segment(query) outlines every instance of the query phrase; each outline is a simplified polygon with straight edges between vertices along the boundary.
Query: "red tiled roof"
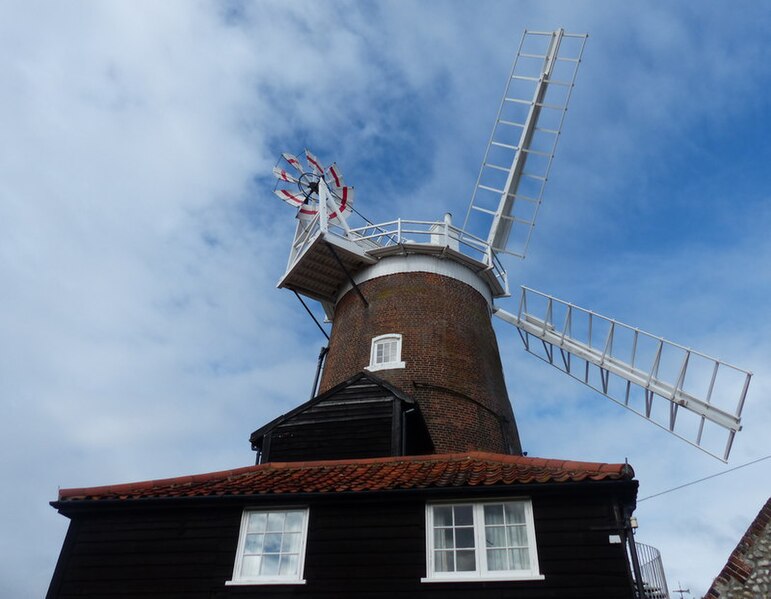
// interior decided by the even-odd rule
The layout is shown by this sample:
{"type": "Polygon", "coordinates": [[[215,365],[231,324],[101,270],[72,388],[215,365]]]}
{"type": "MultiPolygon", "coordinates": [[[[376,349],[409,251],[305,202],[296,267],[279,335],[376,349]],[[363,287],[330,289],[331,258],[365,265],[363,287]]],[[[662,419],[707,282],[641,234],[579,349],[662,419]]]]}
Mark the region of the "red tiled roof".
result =
{"type": "Polygon", "coordinates": [[[507,455],[482,452],[471,453],[304,462],[269,463],[225,471],[167,479],[87,488],[60,489],[59,501],[197,497],[273,494],[359,492],[407,489],[467,487],[498,485],[614,480],[629,480],[635,475],[629,464],[603,464],[507,455]]]}

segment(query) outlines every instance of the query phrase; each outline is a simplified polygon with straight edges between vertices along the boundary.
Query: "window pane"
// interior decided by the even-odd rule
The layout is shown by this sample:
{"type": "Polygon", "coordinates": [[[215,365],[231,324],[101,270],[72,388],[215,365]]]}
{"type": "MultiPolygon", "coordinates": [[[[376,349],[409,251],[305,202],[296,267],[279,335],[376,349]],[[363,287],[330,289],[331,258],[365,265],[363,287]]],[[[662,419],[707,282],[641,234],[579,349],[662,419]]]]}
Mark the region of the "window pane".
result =
{"type": "Polygon", "coordinates": [[[534,532],[529,528],[527,513],[530,503],[526,500],[500,501],[496,503],[481,502],[469,504],[434,505],[430,507],[433,530],[429,539],[431,568],[437,579],[442,579],[441,572],[456,573],[453,577],[461,580],[484,579],[485,573],[494,578],[510,574],[532,572],[531,551],[529,536],[534,532]],[[477,559],[477,539],[483,544],[479,549],[486,552],[477,559]]]}
{"type": "Polygon", "coordinates": [[[247,554],[255,554],[262,553],[263,542],[264,534],[247,534],[245,543],[244,552],[247,554]]]}
{"type": "Polygon", "coordinates": [[[525,508],[524,503],[518,502],[505,503],[506,518],[507,524],[514,524],[512,523],[523,524],[526,522],[525,517],[525,508]]]}
{"type": "Polygon", "coordinates": [[[462,506],[455,506],[453,507],[456,526],[465,525],[473,525],[473,511],[471,505],[464,505],[462,506]]]}
{"type": "Polygon", "coordinates": [[[257,577],[260,572],[261,556],[244,556],[242,561],[240,577],[257,577]]]}
{"type": "Polygon", "coordinates": [[[492,527],[486,527],[485,532],[486,547],[495,547],[499,548],[507,546],[506,539],[506,531],[504,527],[500,526],[496,526],[492,527]]]}
{"type": "Polygon", "coordinates": [[[266,553],[279,553],[281,548],[282,533],[269,533],[265,535],[264,547],[263,552],[266,553]]]}
{"type": "Polygon", "coordinates": [[[503,549],[489,549],[487,552],[487,567],[489,571],[498,571],[510,569],[507,559],[507,550],[503,549]]]}
{"type": "Polygon", "coordinates": [[[264,512],[257,512],[255,513],[251,513],[249,516],[247,528],[248,532],[264,532],[267,518],[267,514],[264,512]]]}
{"type": "Polygon", "coordinates": [[[374,365],[387,365],[398,361],[400,357],[399,354],[399,339],[393,338],[387,338],[374,342],[371,359],[374,365]]]}
{"type": "Polygon", "coordinates": [[[452,526],[452,508],[448,506],[443,506],[439,507],[433,507],[434,522],[434,526],[438,527],[441,526],[452,526]]]}
{"type": "Polygon", "coordinates": [[[285,530],[292,532],[301,532],[303,523],[303,512],[288,512],[286,515],[285,530]]]}
{"type": "Polygon", "coordinates": [[[300,545],[300,533],[285,533],[283,537],[282,545],[281,550],[282,553],[299,553],[300,545]]]}
{"type": "Polygon", "coordinates": [[[507,527],[507,545],[513,547],[526,547],[528,543],[526,526],[520,525],[516,526],[511,526],[507,527]]]}
{"type": "Polygon", "coordinates": [[[504,510],[503,505],[497,504],[499,505],[484,505],[484,519],[486,525],[499,524],[504,524],[503,514],[504,510]]]}
{"type": "Polygon", "coordinates": [[[512,564],[512,569],[521,570],[526,570],[530,568],[529,552],[525,549],[509,549],[509,554],[512,564]]]}
{"type": "Polygon", "coordinates": [[[452,551],[434,551],[434,570],[438,572],[450,572],[455,571],[454,562],[454,556],[452,551]]]}
{"type": "Polygon", "coordinates": [[[285,517],[285,512],[276,512],[274,513],[269,513],[267,523],[267,532],[281,532],[283,529],[285,517]]]}
{"type": "Polygon", "coordinates": [[[457,571],[472,571],[476,570],[475,559],[475,552],[472,550],[461,550],[456,552],[457,566],[457,571]]]}
{"type": "Polygon", "coordinates": [[[274,555],[267,555],[263,556],[261,571],[261,575],[267,576],[274,575],[278,574],[279,569],[279,565],[280,555],[276,554],[274,555]]]}
{"type": "Polygon", "coordinates": [[[454,548],[453,535],[453,529],[449,528],[444,528],[442,529],[434,529],[434,544],[435,548],[440,549],[454,548]]]}
{"type": "Polygon", "coordinates": [[[280,575],[292,575],[298,573],[298,566],[299,562],[297,554],[292,554],[288,555],[283,555],[281,556],[279,572],[280,575]]]}
{"type": "Polygon", "coordinates": [[[277,576],[288,578],[298,577],[303,561],[302,549],[307,515],[307,510],[294,509],[285,511],[246,511],[246,529],[240,538],[237,559],[240,565],[238,572],[234,573],[235,580],[256,581],[277,576]]]}
{"type": "Polygon", "coordinates": [[[455,531],[455,546],[459,548],[474,548],[474,532],[473,528],[469,527],[457,528],[455,531]]]}

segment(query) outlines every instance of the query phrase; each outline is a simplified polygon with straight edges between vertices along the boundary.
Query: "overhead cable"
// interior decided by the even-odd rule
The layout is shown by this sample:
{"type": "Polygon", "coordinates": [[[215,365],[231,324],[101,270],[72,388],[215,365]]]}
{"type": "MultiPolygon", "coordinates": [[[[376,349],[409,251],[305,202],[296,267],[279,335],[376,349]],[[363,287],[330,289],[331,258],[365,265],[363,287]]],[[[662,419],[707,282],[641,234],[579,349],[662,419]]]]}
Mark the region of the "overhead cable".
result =
{"type": "Polygon", "coordinates": [[[766,456],[762,457],[718,473],[669,489],[637,500],[638,503],[642,501],[663,495],[683,488],[689,486],[711,479],[754,464],[771,458],[771,454],[766,456]]]}

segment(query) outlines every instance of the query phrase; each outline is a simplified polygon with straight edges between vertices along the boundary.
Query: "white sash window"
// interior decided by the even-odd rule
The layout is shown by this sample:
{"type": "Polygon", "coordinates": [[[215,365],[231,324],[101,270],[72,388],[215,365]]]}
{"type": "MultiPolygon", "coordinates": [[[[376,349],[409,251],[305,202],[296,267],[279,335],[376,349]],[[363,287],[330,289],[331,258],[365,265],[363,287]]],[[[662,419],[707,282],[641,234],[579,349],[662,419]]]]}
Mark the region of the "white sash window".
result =
{"type": "Polygon", "coordinates": [[[526,499],[508,499],[485,502],[428,504],[427,509],[427,575],[422,582],[473,580],[530,580],[543,578],[539,571],[531,501],[526,499]]]}
{"type": "Polygon", "coordinates": [[[229,585],[258,584],[304,584],[303,572],[308,523],[308,508],[294,509],[247,509],[243,513],[237,551],[232,580],[225,583],[229,585]]]}

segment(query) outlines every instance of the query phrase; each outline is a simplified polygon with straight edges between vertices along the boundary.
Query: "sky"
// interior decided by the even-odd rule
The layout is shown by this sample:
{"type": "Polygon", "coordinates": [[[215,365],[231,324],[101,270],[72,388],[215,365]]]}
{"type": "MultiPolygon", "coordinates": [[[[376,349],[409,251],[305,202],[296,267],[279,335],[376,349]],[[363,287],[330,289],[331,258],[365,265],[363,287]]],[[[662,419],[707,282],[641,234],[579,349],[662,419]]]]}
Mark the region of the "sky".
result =
{"type": "MultiPolygon", "coordinates": [[[[294,225],[292,210],[274,197],[271,170],[281,152],[310,148],[327,163],[336,161],[356,191],[356,206],[372,220],[464,215],[521,31],[564,29],[590,35],[528,257],[506,261],[512,288],[524,284],[734,363],[754,373],[739,435],[727,466],[617,406],[524,352],[514,328],[496,322],[508,386],[525,451],[534,456],[631,463],[640,482],[637,540],[660,549],[670,585],[701,597],[771,492],[771,459],[653,499],[646,497],[769,455],[771,322],[767,317],[771,285],[771,142],[771,47],[766,43],[771,11],[766,3],[453,1],[281,2],[42,2],[27,0],[0,4],[0,274],[0,477],[0,597],[37,598],[46,591],[69,522],[48,505],[60,489],[209,472],[254,463],[248,440],[251,431],[308,399],[322,336],[290,291],[275,289],[285,266],[294,225]]],[[[516,312],[514,297],[498,305],[516,312]]]]}

